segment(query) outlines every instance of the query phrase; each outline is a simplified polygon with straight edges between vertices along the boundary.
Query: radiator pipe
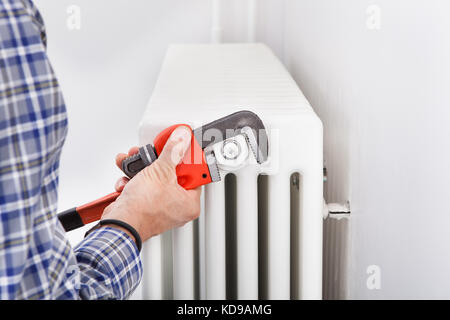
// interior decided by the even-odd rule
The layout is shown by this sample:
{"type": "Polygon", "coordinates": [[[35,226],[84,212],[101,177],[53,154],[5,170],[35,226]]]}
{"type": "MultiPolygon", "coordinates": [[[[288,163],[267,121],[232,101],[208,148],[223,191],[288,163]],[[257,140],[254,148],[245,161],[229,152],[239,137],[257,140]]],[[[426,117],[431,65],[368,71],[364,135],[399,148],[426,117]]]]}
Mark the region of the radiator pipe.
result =
{"type": "Polygon", "coordinates": [[[221,4],[221,0],[213,0],[212,3],[212,15],[211,22],[212,20],[211,35],[211,42],[214,43],[221,43],[222,41],[222,28],[221,17],[222,11],[221,4]]]}
{"type": "Polygon", "coordinates": [[[257,14],[257,0],[248,0],[248,5],[247,26],[247,42],[251,43],[256,42],[256,34],[257,14]]]}

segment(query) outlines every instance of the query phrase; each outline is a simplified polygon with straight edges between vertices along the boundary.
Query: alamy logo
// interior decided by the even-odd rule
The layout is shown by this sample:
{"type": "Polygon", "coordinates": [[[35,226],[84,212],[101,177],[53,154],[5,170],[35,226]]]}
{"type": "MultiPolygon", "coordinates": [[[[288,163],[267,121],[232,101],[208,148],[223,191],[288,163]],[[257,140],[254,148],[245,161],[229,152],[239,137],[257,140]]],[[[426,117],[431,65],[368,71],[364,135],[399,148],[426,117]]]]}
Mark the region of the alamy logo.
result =
{"type": "Polygon", "coordinates": [[[367,16],[366,25],[369,30],[380,30],[381,28],[381,8],[377,5],[371,5],[367,7],[366,12],[367,16]]]}
{"type": "Polygon", "coordinates": [[[66,276],[68,281],[66,281],[66,286],[70,289],[79,290],[80,288],[80,276],[79,267],[76,265],[69,265],[66,271],[66,276]]]}
{"type": "Polygon", "coordinates": [[[366,273],[369,275],[366,281],[367,288],[370,290],[377,290],[381,289],[381,270],[379,266],[377,265],[371,265],[367,267],[366,273]]]}
{"type": "Polygon", "coordinates": [[[72,5],[67,8],[67,13],[68,15],[66,23],[67,27],[70,31],[75,30],[80,30],[81,28],[81,8],[76,5],[72,5]]]}

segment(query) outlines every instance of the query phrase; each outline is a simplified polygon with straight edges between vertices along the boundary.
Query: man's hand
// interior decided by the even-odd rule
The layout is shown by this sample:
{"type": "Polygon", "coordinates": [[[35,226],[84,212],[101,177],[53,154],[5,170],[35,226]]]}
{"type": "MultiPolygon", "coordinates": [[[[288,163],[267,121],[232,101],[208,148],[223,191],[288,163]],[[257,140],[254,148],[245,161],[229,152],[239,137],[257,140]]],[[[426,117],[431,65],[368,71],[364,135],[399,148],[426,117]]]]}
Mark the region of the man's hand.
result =
{"type": "MultiPolygon", "coordinates": [[[[200,212],[200,201],[201,187],[191,190],[186,190],[178,184],[175,169],[182,159],[190,144],[191,138],[191,132],[189,128],[183,126],[178,128],[172,133],[158,159],[149,166],[145,168],[130,180],[124,176],[116,182],[116,190],[122,192],[115,202],[110,205],[104,210],[102,219],[116,219],[126,222],[135,228],[144,241],[155,235],[157,235],[175,227],[179,227],[199,216],[200,212]]],[[[138,148],[134,147],[126,154],[119,154],[116,158],[116,164],[121,168],[122,161],[130,155],[137,153],[138,148]]]]}

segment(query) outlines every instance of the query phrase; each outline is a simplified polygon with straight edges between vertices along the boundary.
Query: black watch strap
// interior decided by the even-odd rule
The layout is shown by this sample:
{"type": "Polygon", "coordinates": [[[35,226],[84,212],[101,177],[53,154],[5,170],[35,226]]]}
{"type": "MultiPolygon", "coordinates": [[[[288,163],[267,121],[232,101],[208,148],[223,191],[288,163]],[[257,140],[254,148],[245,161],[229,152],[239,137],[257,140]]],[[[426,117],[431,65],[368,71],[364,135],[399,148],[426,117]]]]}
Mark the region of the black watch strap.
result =
{"type": "Polygon", "coordinates": [[[124,222],[120,220],[112,219],[103,219],[105,220],[100,220],[97,224],[85,233],[85,237],[86,237],[93,231],[105,225],[114,225],[119,226],[125,229],[131,233],[135,239],[138,250],[140,253],[142,246],[142,240],[136,229],[127,223],[124,222]]]}

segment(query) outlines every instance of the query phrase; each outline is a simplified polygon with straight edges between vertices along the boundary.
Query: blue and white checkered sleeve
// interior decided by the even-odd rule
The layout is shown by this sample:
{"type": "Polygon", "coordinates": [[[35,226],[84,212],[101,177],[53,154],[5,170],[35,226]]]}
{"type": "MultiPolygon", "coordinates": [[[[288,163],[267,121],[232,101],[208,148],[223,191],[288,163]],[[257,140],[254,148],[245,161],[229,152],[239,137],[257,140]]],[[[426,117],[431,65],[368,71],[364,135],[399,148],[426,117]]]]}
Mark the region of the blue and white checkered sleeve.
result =
{"type": "Polygon", "coordinates": [[[81,273],[79,294],[82,299],[125,299],[129,297],[140,281],[142,276],[142,267],[137,246],[133,240],[124,232],[111,227],[103,227],[90,233],[88,237],[75,248],[75,253],[81,273]]]}

